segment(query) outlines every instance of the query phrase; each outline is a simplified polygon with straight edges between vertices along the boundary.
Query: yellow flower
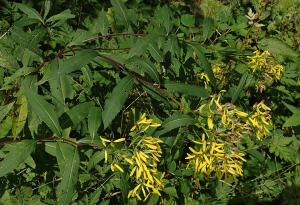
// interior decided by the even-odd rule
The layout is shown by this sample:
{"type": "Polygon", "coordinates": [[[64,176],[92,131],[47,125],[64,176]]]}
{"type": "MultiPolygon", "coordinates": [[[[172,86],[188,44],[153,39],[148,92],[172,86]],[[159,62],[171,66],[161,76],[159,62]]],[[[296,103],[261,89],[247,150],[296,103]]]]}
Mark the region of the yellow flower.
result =
{"type": "Polygon", "coordinates": [[[119,169],[120,171],[124,173],[123,169],[121,167],[114,163],[111,164],[111,169],[114,173],[115,168],[119,169]]]}
{"type": "Polygon", "coordinates": [[[208,117],[208,125],[209,129],[213,129],[213,124],[212,117],[210,114],[208,117]]]}

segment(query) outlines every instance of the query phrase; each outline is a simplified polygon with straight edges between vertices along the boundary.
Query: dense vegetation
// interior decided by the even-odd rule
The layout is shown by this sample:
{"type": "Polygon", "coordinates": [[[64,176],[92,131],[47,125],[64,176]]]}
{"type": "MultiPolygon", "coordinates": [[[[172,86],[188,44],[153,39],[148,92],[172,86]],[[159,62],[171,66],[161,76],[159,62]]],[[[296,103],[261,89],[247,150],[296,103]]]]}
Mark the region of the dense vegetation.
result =
{"type": "Polygon", "coordinates": [[[21,1],[1,0],[0,8],[0,204],[86,204],[272,204],[300,204],[300,157],[299,153],[300,115],[299,105],[300,93],[299,84],[300,5],[298,0],[236,0],[228,1],[218,0],[187,1],[135,0],[21,1]]]}

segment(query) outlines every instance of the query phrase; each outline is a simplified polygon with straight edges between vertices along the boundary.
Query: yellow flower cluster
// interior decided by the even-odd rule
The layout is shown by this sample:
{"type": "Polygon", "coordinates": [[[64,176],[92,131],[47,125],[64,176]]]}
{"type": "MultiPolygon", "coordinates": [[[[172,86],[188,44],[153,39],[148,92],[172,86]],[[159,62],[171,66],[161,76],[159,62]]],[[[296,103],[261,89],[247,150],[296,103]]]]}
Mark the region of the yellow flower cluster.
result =
{"type": "Polygon", "coordinates": [[[275,61],[274,59],[268,51],[263,51],[265,52],[261,53],[258,50],[254,52],[256,54],[253,57],[247,56],[251,60],[248,64],[253,72],[257,71],[256,73],[258,77],[258,82],[256,86],[256,90],[261,92],[266,89],[266,85],[265,87],[266,82],[270,82],[274,80],[275,79],[276,81],[280,79],[280,75],[283,70],[283,66],[279,64],[275,65],[275,61]]]}
{"type": "MultiPolygon", "coordinates": [[[[224,73],[225,75],[225,65],[223,64],[214,64],[213,63],[212,68],[215,78],[219,80],[220,84],[224,84],[225,82],[224,73]]],[[[197,75],[200,75],[201,79],[204,79],[205,88],[206,90],[208,83],[209,85],[210,80],[207,74],[205,73],[201,73],[197,75]]]]}
{"type": "MultiPolygon", "coordinates": [[[[146,201],[148,197],[152,194],[156,194],[161,195],[160,192],[164,187],[163,181],[164,173],[163,174],[157,170],[157,161],[158,163],[161,156],[162,152],[161,148],[159,144],[164,142],[161,139],[150,137],[141,137],[141,141],[140,139],[135,146],[133,151],[133,155],[131,159],[133,162],[132,170],[130,176],[136,175],[136,180],[138,184],[134,189],[129,192],[128,197],[136,197],[140,200],[142,200],[138,192],[139,189],[141,189],[144,196],[144,201],[146,201]]],[[[136,125],[131,129],[133,132],[136,128],[138,132],[142,131],[138,128],[140,128],[144,131],[150,126],[156,126],[154,127],[160,126],[160,124],[151,122],[154,120],[150,119],[148,120],[144,114],[136,125]],[[146,125],[146,128],[141,125],[146,125]]],[[[139,135],[136,139],[140,138],[139,135]]]]}
{"type": "Polygon", "coordinates": [[[189,148],[192,152],[190,155],[188,152],[186,159],[190,159],[187,168],[191,165],[194,165],[194,171],[193,180],[198,188],[201,189],[201,187],[198,178],[197,180],[199,174],[205,174],[205,179],[208,180],[213,172],[215,172],[218,179],[222,179],[224,175],[226,182],[228,178],[237,183],[236,177],[243,176],[242,163],[240,160],[247,161],[243,158],[244,154],[239,152],[237,148],[235,152],[231,151],[230,155],[226,153],[224,148],[225,144],[223,143],[217,143],[214,141],[208,143],[205,139],[205,134],[202,134],[202,142],[196,141],[192,141],[197,144],[201,144],[203,146],[197,151],[190,147],[189,148]]]}
{"type": "Polygon", "coordinates": [[[270,132],[266,127],[266,125],[272,124],[271,119],[269,112],[271,109],[266,106],[263,101],[258,104],[254,104],[254,113],[250,115],[244,112],[240,111],[232,104],[228,103],[221,105],[219,101],[221,93],[218,98],[216,101],[216,95],[212,96],[211,102],[202,105],[199,110],[201,114],[204,108],[207,108],[208,117],[207,118],[207,124],[209,129],[212,130],[216,128],[214,133],[219,136],[223,139],[225,138],[228,142],[235,143],[239,143],[242,138],[244,138],[244,135],[256,135],[257,139],[261,140],[261,137],[266,135],[266,132],[270,132]],[[219,124],[215,126],[213,122],[215,118],[219,119],[219,124]],[[216,109],[212,109],[213,106],[216,109]]]}

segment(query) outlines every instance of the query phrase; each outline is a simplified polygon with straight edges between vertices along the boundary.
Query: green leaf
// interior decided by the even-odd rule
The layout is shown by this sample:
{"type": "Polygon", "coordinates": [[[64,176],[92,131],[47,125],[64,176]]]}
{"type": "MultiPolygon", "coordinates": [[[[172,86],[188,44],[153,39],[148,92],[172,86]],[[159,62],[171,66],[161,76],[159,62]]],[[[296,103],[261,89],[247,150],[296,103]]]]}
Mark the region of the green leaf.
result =
{"type": "Polygon", "coordinates": [[[300,113],[295,113],[297,114],[294,114],[288,119],[286,121],[283,126],[283,127],[287,127],[296,126],[300,125],[300,113]]]}
{"type": "Polygon", "coordinates": [[[128,31],[129,28],[129,22],[130,16],[129,12],[124,3],[122,0],[111,0],[111,3],[115,10],[117,14],[121,20],[123,24],[128,31]]]}
{"type": "Polygon", "coordinates": [[[14,104],[14,102],[13,102],[9,104],[4,106],[0,106],[0,123],[2,121],[7,114],[11,109],[14,104]]]}
{"type": "Polygon", "coordinates": [[[156,43],[150,43],[148,47],[148,49],[152,57],[158,62],[162,62],[164,60],[164,56],[162,52],[163,51],[160,51],[156,43]]]}
{"type": "Polygon", "coordinates": [[[276,152],[275,153],[275,155],[280,157],[282,159],[286,159],[284,160],[291,161],[292,159],[294,154],[295,154],[293,150],[287,147],[286,146],[291,143],[293,139],[292,137],[274,136],[274,140],[270,143],[270,147],[269,151],[272,153],[276,152]]]}
{"type": "Polygon", "coordinates": [[[93,101],[89,101],[91,102],[82,103],[77,105],[71,109],[65,112],[59,119],[61,126],[62,129],[65,129],[77,124],[86,118],[88,115],[91,107],[93,107],[93,101]]]}
{"type": "Polygon", "coordinates": [[[46,29],[36,29],[30,33],[28,33],[26,38],[27,40],[25,47],[35,51],[35,53],[39,53],[39,51],[35,47],[43,38],[47,32],[46,29]]]}
{"type": "Polygon", "coordinates": [[[237,88],[234,93],[232,98],[231,103],[234,104],[238,98],[246,83],[248,75],[248,71],[246,71],[243,75],[239,83],[237,88]]]}
{"type": "Polygon", "coordinates": [[[210,38],[214,31],[213,32],[214,26],[214,20],[211,18],[205,18],[203,22],[203,33],[204,41],[209,38],[210,38]]]}
{"type": "Polygon", "coordinates": [[[86,65],[96,57],[97,57],[98,53],[96,51],[88,49],[86,49],[81,51],[74,56],[65,61],[60,65],[60,69],[55,72],[51,78],[51,80],[62,76],[70,73],[76,70],[80,69],[86,65]]]}
{"type": "Polygon", "coordinates": [[[59,14],[52,16],[46,20],[46,23],[54,21],[67,19],[74,18],[75,18],[75,15],[67,13],[64,11],[59,14]]]}
{"type": "Polygon", "coordinates": [[[188,115],[184,114],[178,114],[176,113],[166,119],[161,125],[161,127],[164,129],[155,132],[154,137],[157,137],[165,133],[169,132],[169,131],[178,127],[190,125],[193,125],[197,123],[197,121],[193,118],[188,115]]]}
{"type": "Polygon", "coordinates": [[[92,167],[99,163],[104,157],[104,151],[97,151],[89,161],[87,167],[87,171],[90,171],[92,167]]]}
{"type": "Polygon", "coordinates": [[[257,42],[263,46],[266,46],[266,50],[267,50],[272,54],[276,54],[285,56],[298,57],[299,55],[289,46],[280,40],[276,38],[268,38],[264,39],[260,40],[262,41],[257,42]]]}
{"type": "Polygon", "coordinates": [[[69,145],[67,149],[68,149],[68,153],[66,156],[66,164],[62,174],[63,174],[62,180],[59,189],[60,194],[59,195],[59,204],[63,205],[68,204],[72,201],[72,198],[75,191],[78,178],[78,172],[80,160],[78,151],[77,147],[72,147],[74,146],[69,145]]]}
{"type": "Polygon", "coordinates": [[[31,67],[24,67],[20,69],[15,72],[10,78],[6,80],[5,85],[4,83],[3,87],[11,83],[12,82],[13,82],[18,78],[21,76],[24,76],[30,73],[38,71],[36,70],[38,69],[31,67]]]}
{"type": "Polygon", "coordinates": [[[292,112],[294,113],[292,114],[300,114],[300,110],[295,107],[288,104],[283,101],[282,101],[285,106],[292,112]]]}
{"type": "MultiPolygon", "coordinates": [[[[125,202],[127,202],[127,198],[129,191],[129,185],[127,175],[129,175],[125,172],[123,173],[118,170],[117,169],[116,175],[119,179],[120,177],[119,185],[120,183],[120,190],[121,188],[123,198],[124,204],[128,204],[125,202]]],[[[119,167],[120,165],[122,169],[122,167],[120,164],[119,167]]],[[[124,168],[123,169],[124,171],[124,168]]]]}
{"type": "Polygon", "coordinates": [[[167,98],[163,95],[162,94],[159,90],[152,87],[146,84],[143,84],[142,86],[143,90],[147,92],[147,94],[150,94],[151,95],[158,100],[159,100],[166,105],[166,106],[171,107],[170,103],[169,103],[167,98]]]}
{"type": "Polygon", "coordinates": [[[185,179],[180,179],[179,182],[179,189],[181,190],[185,197],[191,196],[190,195],[193,188],[191,182],[189,180],[185,179]]]}
{"type": "Polygon", "coordinates": [[[46,124],[57,136],[61,136],[61,130],[58,119],[51,105],[41,96],[37,94],[32,90],[31,89],[26,87],[25,90],[25,94],[29,103],[34,111],[39,117],[40,119],[46,123],[46,124]]]}
{"type": "Polygon", "coordinates": [[[175,90],[175,91],[190,95],[198,97],[205,97],[203,98],[209,97],[209,95],[208,91],[204,88],[199,86],[187,84],[175,82],[173,81],[164,81],[164,85],[167,89],[171,90],[175,90]]]}
{"type": "Polygon", "coordinates": [[[176,165],[175,161],[173,161],[167,164],[168,166],[168,171],[169,173],[173,173],[176,169],[176,165]]]}
{"type": "Polygon", "coordinates": [[[88,116],[88,128],[90,135],[92,139],[92,140],[97,136],[97,132],[101,124],[102,120],[102,110],[98,107],[91,107],[88,116]]]}
{"type": "Polygon", "coordinates": [[[266,163],[265,162],[265,159],[261,153],[257,150],[252,149],[250,150],[244,151],[246,152],[254,157],[262,164],[266,163]]]}
{"type": "Polygon", "coordinates": [[[89,67],[87,65],[83,67],[82,66],[81,70],[84,76],[86,82],[89,86],[90,89],[93,85],[93,78],[92,73],[89,67]]]}
{"type": "Polygon", "coordinates": [[[18,63],[15,58],[11,55],[2,47],[0,47],[0,66],[4,68],[14,70],[18,70],[20,68],[18,63]]]}
{"type": "Polygon", "coordinates": [[[106,129],[111,121],[112,121],[119,112],[121,109],[132,89],[134,80],[131,76],[127,76],[121,80],[113,90],[113,91],[110,97],[105,101],[105,105],[102,117],[104,125],[104,129],[106,129]]]}
{"type": "Polygon", "coordinates": [[[92,27],[88,30],[90,30],[90,32],[97,34],[98,34],[100,31],[101,35],[106,35],[108,31],[109,27],[109,24],[108,19],[104,10],[103,8],[98,18],[94,21],[92,27]]]}
{"type": "Polygon", "coordinates": [[[195,15],[187,14],[183,14],[185,15],[181,15],[181,21],[185,26],[190,27],[194,27],[195,25],[195,15]]]}
{"type": "Polygon", "coordinates": [[[2,177],[4,176],[15,169],[16,168],[27,159],[30,155],[35,149],[35,147],[38,141],[36,140],[24,140],[24,141],[16,143],[12,150],[11,150],[1,163],[0,168],[0,177],[2,177]]]}
{"type": "Polygon", "coordinates": [[[168,35],[171,31],[173,27],[173,23],[171,19],[172,13],[168,6],[167,5],[166,3],[161,9],[161,13],[163,21],[164,21],[164,25],[167,32],[168,35]]]}
{"type": "Polygon", "coordinates": [[[50,10],[51,5],[51,1],[50,0],[46,0],[45,3],[44,19],[44,21],[47,16],[50,10]]]}
{"type": "Polygon", "coordinates": [[[39,21],[43,22],[43,20],[40,14],[33,8],[25,4],[15,3],[20,10],[28,15],[28,17],[39,20],[39,21]]]}
{"type": "MultiPolygon", "coordinates": [[[[72,96],[73,86],[72,88],[70,76],[65,75],[58,78],[53,79],[49,81],[51,93],[53,98],[53,103],[55,106],[58,116],[59,116],[70,108],[66,105],[66,100],[67,98],[71,98],[72,96]]],[[[41,81],[41,82],[45,81],[43,79],[47,79],[47,76],[51,76],[56,72],[59,70],[58,66],[58,62],[59,61],[56,60],[52,61],[43,78],[41,81]]]]}
{"type": "Polygon", "coordinates": [[[178,198],[177,191],[175,188],[176,187],[165,187],[164,189],[163,187],[163,192],[164,192],[169,195],[174,197],[178,198]]]}
{"type": "Polygon", "coordinates": [[[134,56],[135,55],[139,56],[143,54],[146,51],[149,44],[152,43],[160,37],[157,35],[148,35],[146,36],[139,37],[137,41],[129,51],[127,58],[128,59],[134,56]]]}
{"type": "Polygon", "coordinates": [[[194,46],[190,45],[193,49],[197,56],[200,60],[204,69],[210,80],[210,81],[216,90],[216,82],[213,71],[212,70],[210,63],[208,62],[205,56],[199,49],[197,46],[194,46]]]}
{"type": "Polygon", "coordinates": [[[145,72],[149,74],[152,79],[157,83],[160,84],[159,75],[157,71],[157,69],[152,62],[148,59],[135,56],[126,60],[125,64],[134,64],[140,66],[145,72]]]}
{"type": "Polygon", "coordinates": [[[15,140],[17,136],[22,130],[23,129],[26,122],[28,111],[27,100],[24,94],[24,90],[23,92],[18,99],[14,107],[14,113],[12,123],[12,131],[14,138],[15,140]]]}

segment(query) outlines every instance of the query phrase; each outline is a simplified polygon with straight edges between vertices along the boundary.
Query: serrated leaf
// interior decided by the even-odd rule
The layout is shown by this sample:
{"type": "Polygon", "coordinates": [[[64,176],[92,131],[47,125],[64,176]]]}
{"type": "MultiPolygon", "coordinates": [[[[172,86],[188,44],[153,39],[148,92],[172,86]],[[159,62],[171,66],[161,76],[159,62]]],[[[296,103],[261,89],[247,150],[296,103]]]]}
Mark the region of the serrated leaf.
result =
{"type": "Polygon", "coordinates": [[[64,146],[64,150],[66,148],[68,149],[68,153],[66,156],[66,164],[64,169],[63,170],[63,175],[59,190],[60,193],[58,199],[59,197],[59,204],[63,205],[68,204],[72,201],[72,198],[76,188],[76,184],[78,180],[78,172],[80,160],[78,151],[77,147],[75,147],[70,145],[68,146],[64,146]]]}
{"type": "Polygon", "coordinates": [[[15,169],[16,168],[27,159],[34,150],[38,140],[24,140],[24,141],[16,143],[12,150],[10,151],[1,163],[0,168],[0,177],[2,177],[4,176],[15,169]]]}
{"type": "Polygon", "coordinates": [[[148,47],[148,49],[152,57],[158,62],[162,62],[164,60],[164,56],[162,52],[163,51],[160,51],[156,43],[150,43],[148,47]]]}
{"type": "Polygon", "coordinates": [[[0,127],[0,139],[6,137],[7,133],[8,134],[12,127],[12,117],[10,116],[8,116],[5,120],[1,122],[0,127]]]}
{"type": "Polygon", "coordinates": [[[9,78],[8,78],[3,86],[3,87],[14,81],[21,76],[23,76],[33,72],[36,72],[37,70],[36,68],[30,67],[24,67],[18,70],[9,78]]]}
{"type": "MultiPolygon", "coordinates": [[[[127,198],[129,191],[129,185],[127,177],[128,174],[125,171],[124,173],[119,171],[118,169],[115,176],[119,177],[120,181],[119,180],[120,186],[120,190],[121,188],[124,204],[124,205],[128,203],[125,202],[127,202],[127,198]]],[[[122,169],[122,167],[120,164],[119,167],[120,165],[122,169]]],[[[124,168],[123,169],[124,171],[124,168]]]]}
{"type": "Polygon", "coordinates": [[[300,113],[295,113],[297,114],[293,114],[290,118],[287,119],[283,126],[283,127],[287,127],[296,126],[300,125],[300,113]]]}
{"type": "Polygon", "coordinates": [[[12,131],[14,138],[15,140],[17,136],[22,130],[23,129],[26,122],[28,111],[27,99],[26,98],[23,90],[23,93],[18,99],[14,107],[14,113],[12,123],[12,131]]]}
{"type": "Polygon", "coordinates": [[[195,25],[194,26],[195,22],[195,15],[187,14],[183,14],[185,15],[181,15],[181,21],[185,26],[190,27],[194,27],[195,25]]]}
{"type": "Polygon", "coordinates": [[[128,31],[129,27],[129,22],[130,16],[129,12],[124,3],[122,0],[111,0],[111,3],[115,10],[117,14],[121,20],[123,24],[127,29],[128,31]]]}
{"type": "Polygon", "coordinates": [[[234,93],[231,101],[231,104],[235,104],[235,103],[243,89],[246,83],[248,75],[248,71],[247,71],[243,74],[242,78],[241,78],[237,88],[234,93]]]}
{"type": "Polygon", "coordinates": [[[132,89],[134,80],[131,76],[127,76],[121,80],[113,90],[113,91],[110,97],[105,101],[105,105],[102,117],[104,125],[104,129],[108,127],[109,123],[114,119],[121,109],[132,89]]]}
{"type": "Polygon", "coordinates": [[[138,56],[134,56],[126,60],[125,64],[134,64],[140,66],[145,72],[149,74],[152,79],[157,83],[160,84],[159,75],[157,71],[157,69],[154,65],[149,59],[137,57],[138,56]]]}
{"type": "Polygon", "coordinates": [[[288,161],[292,160],[292,157],[294,153],[292,149],[285,147],[292,142],[293,138],[291,137],[275,136],[271,144],[270,142],[270,147],[269,151],[272,153],[275,153],[275,155],[281,157],[279,158],[284,159],[288,161]]]}
{"type": "Polygon", "coordinates": [[[210,81],[216,90],[216,82],[215,77],[210,64],[207,60],[204,54],[200,51],[198,47],[190,45],[193,49],[197,56],[200,60],[204,69],[210,80],[210,81]]]}
{"type": "Polygon", "coordinates": [[[98,203],[99,201],[102,190],[102,188],[98,188],[97,190],[92,192],[90,195],[88,205],[93,205],[98,203]]]}
{"type": "Polygon", "coordinates": [[[36,53],[39,53],[39,51],[34,48],[43,38],[47,32],[45,29],[36,29],[30,33],[27,34],[26,41],[27,39],[26,46],[24,47],[29,48],[31,48],[31,50],[34,49],[36,53]]]}
{"type": "Polygon", "coordinates": [[[92,107],[89,112],[88,117],[88,128],[90,135],[92,139],[92,140],[97,136],[97,132],[101,124],[102,120],[102,110],[98,107],[92,107]]]}
{"type": "Polygon", "coordinates": [[[46,0],[45,3],[44,19],[44,21],[47,16],[50,10],[51,5],[51,1],[50,0],[46,0]]]}
{"type": "Polygon", "coordinates": [[[87,84],[89,85],[89,89],[90,88],[93,86],[93,78],[92,73],[89,67],[87,66],[85,66],[81,68],[81,70],[83,74],[87,84]]]}
{"type": "Polygon", "coordinates": [[[55,112],[49,103],[41,96],[37,94],[32,90],[31,89],[26,87],[25,90],[25,94],[29,103],[33,110],[39,117],[42,121],[44,121],[49,128],[58,136],[61,136],[61,130],[58,119],[55,113],[55,112]]]}
{"type": "Polygon", "coordinates": [[[46,20],[46,23],[59,20],[63,20],[73,18],[75,18],[75,15],[67,13],[64,11],[59,14],[52,16],[46,20]]]}
{"type": "Polygon", "coordinates": [[[165,187],[164,189],[163,187],[163,192],[164,192],[169,195],[174,197],[178,198],[177,191],[175,188],[176,187],[165,187]]]}
{"type": "Polygon", "coordinates": [[[20,68],[18,63],[15,58],[11,55],[2,47],[0,47],[0,66],[4,68],[9,69],[18,70],[20,68]]]}
{"type": "Polygon", "coordinates": [[[182,126],[193,125],[197,123],[197,121],[193,118],[188,115],[184,114],[176,114],[176,113],[166,119],[161,125],[162,128],[164,128],[160,130],[155,132],[154,137],[157,137],[161,135],[170,131],[171,130],[182,126]]]}
{"type": "Polygon", "coordinates": [[[98,18],[93,22],[93,26],[90,28],[90,32],[97,34],[98,34],[100,31],[101,35],[106,35],[108,31],[109,27],[109,24],[108,19],[104,10],[103,8],[98,18]]]}
{"type": "Polygon", "coordinates": [[[210,38],[213,33],[214,24],[214,20],[211,18],[205,18],[203,22],[203,33],[204,41],[209,38],[210,38]]]}
{"type": "Polygon", "coordinates": [[[262,164],[266,163],[265,162],[265,159],[261,153],[257,150],[252,149],[250,150],[244,151],[246,152],[254,157],[262,164]]]}
{"type": "Polygon", "coordinates": [[[21,20],[14,22],[14,26],[18,27],[22,27],[34,24],[39,22],[39,20],[35,19],[33,19],[28,17],[26,18],[22,18],[21,20]]]}
{"type": "Polygon", "coordinates": [[[11,103],[4,106],[0,106],[0,122],[1,122],[11,109],[14,104],[14,102],[11,103]]]}
{"type": "Polygon", "coordinates": [[[33,8],[25,4],[15,3],[20,10],[28,15],[28,17],[39,20],[39,21],[43,22],[43,20],[40,14],[33,8]]]}
{"type": "Polygon", "coordinates": [[[145,36],[139,37],[137,41],[129,51],[127,58],[128,59],[134,56],[135,55],[139,56],[143,54],[147,49],[148,45],[159,38],[159,36],[157,35],[149,35],[145,36]]]}
{"type": "Polygon", "coordinates": [[[98,56],[98,53],[95,51],[90,49],[86,49],[81,51],[74,56],[65,61],[60,65],[60,69],[56,71],[53,75],[50,80],[61,77],[74,71],[80,69],[86,65],[96,57],[98,56]]]}
{"type": "Polygon", "coordinates": [[[164,81],[164,85],[167,89],[172,90],[193,96],[200,97],[209,97],[209,95],[208,91],[204,88],[199,86],[187,84],[175,82],[173,81],[164,81]]]}
{"type": "Polygon", "coordinates": [[[173,27],[173,23],[171,19],[172,13],[167,4],[166,4],[160,9],[162,18],[164,22],[165,29],[166,29],[168,35],[170,33],[173,27]]]}
{"type": "Polygon", "coordinates": [[[65,112],[59,119],[60,125],[61,123],[61,128],[64,129],[71,127],[73,125],[75,125],[85,119],[88,115],[90,110],[93,106],[93,102],[91,100],[90,102],[82,103],[77,105],[71,109],[65,112]]]}
{"type": "Polygon", "coordinates": [[[285,56],[298,57],[299,55],[289,46],[280,40],[276,38],[268,38],[264,39],[263,39],[257,43],[261,44],[262,46],[266,46],[266,50],[267,50],[272,54],[276,54],[285,56]]]}

